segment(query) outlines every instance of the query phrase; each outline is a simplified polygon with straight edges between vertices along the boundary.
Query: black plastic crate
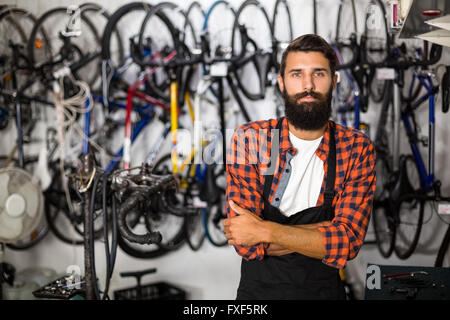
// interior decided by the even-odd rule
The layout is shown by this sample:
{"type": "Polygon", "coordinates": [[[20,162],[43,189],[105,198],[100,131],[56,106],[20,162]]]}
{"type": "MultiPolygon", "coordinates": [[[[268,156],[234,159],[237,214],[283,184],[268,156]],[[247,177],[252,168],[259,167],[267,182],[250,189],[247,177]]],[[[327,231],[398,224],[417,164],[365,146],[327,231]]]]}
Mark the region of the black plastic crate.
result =
{"type": "Polygon", "coordinates": [[[165,282],[159,282],[146,285],[127,288],[122,289],[114,291],[114,299],[117,300],[186,300],[186,292],[183,290],[177,287],[165,282]]]}

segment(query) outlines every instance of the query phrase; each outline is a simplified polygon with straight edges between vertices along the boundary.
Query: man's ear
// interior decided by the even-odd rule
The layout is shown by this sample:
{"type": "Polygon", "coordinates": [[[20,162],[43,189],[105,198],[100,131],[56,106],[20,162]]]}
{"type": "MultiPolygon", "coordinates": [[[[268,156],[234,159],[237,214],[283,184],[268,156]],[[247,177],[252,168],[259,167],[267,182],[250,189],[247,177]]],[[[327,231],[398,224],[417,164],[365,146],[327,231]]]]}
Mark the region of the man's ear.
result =
{"type": "Polygon", "coordinates": [[[277,78],[279,87],[281,92],[285,91],[284,90],[284,83],[283,79],[281,75],[278,75],[277,78]]]}
{"type": "Polygon", "coordinates": [[[338,72],[339,71],[335,72],[333,79],[333,90],[336,88],[340,74],[338,74],[338,72]]]}

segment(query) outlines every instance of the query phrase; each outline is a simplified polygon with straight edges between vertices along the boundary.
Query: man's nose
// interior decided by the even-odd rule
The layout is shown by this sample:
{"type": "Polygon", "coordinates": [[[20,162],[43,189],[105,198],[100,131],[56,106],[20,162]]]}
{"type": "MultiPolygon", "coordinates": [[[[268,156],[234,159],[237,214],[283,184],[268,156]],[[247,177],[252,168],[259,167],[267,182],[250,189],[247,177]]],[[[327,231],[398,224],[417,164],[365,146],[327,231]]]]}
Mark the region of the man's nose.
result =
{"type": "Polygon", "coordinates": [[[312,75],[306,75],[303,77],[302,86],[302,90],[305,91],[311,91],[315,89],[314,81],[312,75]]]}

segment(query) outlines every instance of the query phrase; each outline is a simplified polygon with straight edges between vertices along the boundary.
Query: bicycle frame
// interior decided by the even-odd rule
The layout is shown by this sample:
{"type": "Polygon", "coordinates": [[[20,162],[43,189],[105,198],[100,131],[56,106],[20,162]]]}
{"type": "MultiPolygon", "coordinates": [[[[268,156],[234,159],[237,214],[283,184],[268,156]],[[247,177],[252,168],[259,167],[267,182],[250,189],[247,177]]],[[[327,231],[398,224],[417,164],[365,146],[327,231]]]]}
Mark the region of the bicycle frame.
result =
{"type": "Polygon", "coordinates": [[[426,94],[418,99],[411,108],[408,108],[402,112],[402,120],[409,140],[412,153],[417,165],[422,187],[424,192],[430,191],[435,181],[434,170],[435,132],[435,93],[433,89],[432,81],[430,76],[414,75],[411,85],[410,94],[411,96],[412,88],[416,79],[417,78],[426,90],[426,94]],[[415,131],[410,120],[414,109],[428,99],[429,113],[429,133],[428,156],[428,172],[418,146],[417,143],[413,137],[415,137],[415,131]]]}
{"type": "MultiPolygon", "coordinates": [[[[154,117],[152,115],[155,106],[151,104],[147,104],[144,107],[136,108],[135,109],[142,117],[130,133],[130,147],[138,136],[148,124],[152,121],[154,117]]],[[[123,145],[116,153],[106,167],[105,172],[109,173],[115,170],[118,166],[123,158],[125,145],[123,145]]],[[[111,101],[107,102],[109,107],[116,107],[126,109],[127,107],[126,105],[111,101]]],[[[101,103],[103,103],[103,97],[95,95],[93,95],[94,100],[96,100],[101,103]]],[[[167,130],[164,130],[160,137],[163,138],[167,135],[167,130]]],[[[154,147],[155,151],[160,147],[158,145],[154,147]]]]}

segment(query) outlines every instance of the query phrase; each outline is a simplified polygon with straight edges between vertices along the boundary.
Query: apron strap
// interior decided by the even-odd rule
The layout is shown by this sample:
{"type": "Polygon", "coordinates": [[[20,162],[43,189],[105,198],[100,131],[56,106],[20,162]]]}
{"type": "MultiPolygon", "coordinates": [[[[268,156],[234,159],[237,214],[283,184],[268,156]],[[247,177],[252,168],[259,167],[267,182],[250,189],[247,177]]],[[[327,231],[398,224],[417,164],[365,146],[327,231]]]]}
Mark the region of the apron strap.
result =
{"type": "MultiPolygon", "coordinates": [[[[284,118],[280,118],[277,123],[276,128],[277,130],[274,137],[275,138],[277,134],[280,142],[277,144],[272,141],[271,146],[271,152],[270,156],[271,162],[273,158],[274,159],[273,155],[278,155],[279,153],[279,147],[281,143],[281,136],[282,122],[284,118]],[[278,147],[278,150],[275,149],[278,147]]],[[[268,201],[273,178],[273,174],[271,175],[266,175],[263,192],[264,207],[264,211],[270,206],[269,199],[268,201]]],[[[270,163],[270,166],[275,165],[275,164],[270,163]]],[[[263,211],[263,215],[264,217],[264,213],[263,211]]]]}
{"type": "MultiPolygon", "coordinates": [[[[336,152],[335,131],[334,124],[330,121],[330,133],[329,152],[327,160],[328,167],[327,172],[326,188],[324,192],[324,208],[329,210],[332,206],[332,203],[335,195],[335,191],[334,189],[335,185],[336,171],[336,152]]],[[[273,175],[266,175],[263,192],[264,208],[263,215],[264,217],[264,211],[270,206],[269,199],[270,190],[272,185],[273,179],[273,175]]],[[[281,134],[282,122],[284,118],[278,120],[276,128],[278,132],[280,143],[281,145],[281,134]]],[[[271,160],[274,153],[280,150],[274,150],[276,146],[272,140],[271,149],[271,160]]]]}
{"type": "Polygon", "coordinates": [[[324,208],[328,209],[332,207],[332,203],[335,195],[335,189],[336,167],[336,152],[335,131],[334,124],[330,121],[330,134],[329,151],[327,161],[328,167],[327,172],[326,189],[324,192],[324,208]]]}

